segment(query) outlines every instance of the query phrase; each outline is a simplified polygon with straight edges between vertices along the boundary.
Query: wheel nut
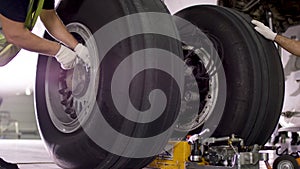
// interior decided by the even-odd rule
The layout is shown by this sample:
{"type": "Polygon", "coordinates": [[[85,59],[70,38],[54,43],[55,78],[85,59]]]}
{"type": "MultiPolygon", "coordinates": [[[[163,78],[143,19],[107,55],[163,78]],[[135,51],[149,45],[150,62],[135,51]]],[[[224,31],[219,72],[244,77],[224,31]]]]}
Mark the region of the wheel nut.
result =
{"type": "Polygon", "coordinates": [[[70,117],[73,119],[76,119],[77,117],[76,113],[72,113],[71,115],[70,113],[70,117]]]}
{"type": "Polygon", "coordinates": [[[70,114],[75,111],[71,108],[67,108],[65,111],[67,114],[70,114]]]}

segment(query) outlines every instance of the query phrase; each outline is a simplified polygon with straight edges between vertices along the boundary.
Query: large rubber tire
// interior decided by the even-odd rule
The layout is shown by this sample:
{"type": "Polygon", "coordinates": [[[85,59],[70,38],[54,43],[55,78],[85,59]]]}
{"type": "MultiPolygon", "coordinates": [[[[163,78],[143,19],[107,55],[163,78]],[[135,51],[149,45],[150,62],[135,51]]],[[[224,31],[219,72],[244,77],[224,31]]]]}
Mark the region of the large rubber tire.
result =
{"type": "MultiPolygon", "coordinates": [[[[150,124],[135,124],[123,118],[115,112],[110,99],[111,95],[111,79],[116,68],[121,61],[127,56],[136,51],[148,48],[160,48],[171,52],[178,56],[182,56],[181,43],[171,38],[160,35],[147,34],[143,35],[138,35],[124,40],[115,45],[104,59],[99,74],[99,83],[97,97],[96,101],[106,119],[118,130],[128,136],[137,138],[150,137],[152,133],[157,134],[167,129],[176,118],[179,111],[180,95],[177,84],[166,74],[162,74],[158,71],[149,71],[139,75],[131,85],[129,93],[132,102],[141,110],[147,109],[149,106],[148,96],[150,91],[156,88],[163,90],[167,99],[167,106],[164,113],[156,120],[150,124]]],[[[98,146],[86,133],[81,127],[74,132],[66,133],[59,131],[52,121],[50,115],[57,111],[56,114],[64,116],[65,112],[59,106],[60,99],[46,96],[58,93],[58,85],[60,70],[59,65],[54,59],[39,55],[36,81],[35,102],[37,119],[40,132],[45,143],[50,153],[56,164],[63,168],[75,168],[88,169],[95,168],[112,169],[141,168],[151,162],[152,157],[136,158],[123,157],[111,153],[98,146]],[[47,104],[47,100],[50,102],[59,102],[56,104],[47,104]]],[[[167,9],[160,0],[72,0],[63,0],[57,9],[58,14],[66,25],[70,23],[80,23],[88,27],[91,32],[94,33],[108,23],[123,16],[140,12],[151,12],[168,13],[167,9]]],[[[97,123],[95,116],[98,112],[94,111],[90,116],[86,125],[91,131],[97,123]]],[[[165,25],[168,30],[176,35],[176,27],[171,23],[170,25],[165,25]]],[[[145,146],[159,146],[163,148],[166,145],[144,145],[142,143],[136,147],[141,149],[145,146]]],[[[147,27],[145,19],[140,26],[147,27]]],[[[106,43],[98,39],[97,42],[106,43]]],[[[45,38],[51,38],[48,34],[45,38]]],[[[114,139],[110,142],[114,145],[114,139]]]]}
{"type": "Polygon", "coordinates": [[[176,15],[189,21],[201,29],[212,41],[222,61],[226,76],[227,90],[227,97],[224,112],[220,122],[214,134],[215,137],[224,136],[228,136],[234,134],[244,139],[247,145],[256,144],[264,144],[272,133],[278,121],[281,111],[284,93],[284,85],[283,72],[280,57],[274,44],[255,32],[250,22],[251,18],[248,17],[229,9],[217,6],[202,5],[190,7],[179,12],[176,15]]]}

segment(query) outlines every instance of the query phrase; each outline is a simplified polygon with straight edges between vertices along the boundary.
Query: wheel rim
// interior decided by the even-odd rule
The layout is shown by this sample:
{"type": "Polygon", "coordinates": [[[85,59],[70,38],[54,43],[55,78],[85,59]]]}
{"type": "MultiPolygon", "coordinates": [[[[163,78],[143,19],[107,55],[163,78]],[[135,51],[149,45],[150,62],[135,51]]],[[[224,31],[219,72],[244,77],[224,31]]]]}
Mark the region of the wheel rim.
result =
{"type": "Polygon", "coordinates": [[[91,67],[89,68],[81,61],[76,65],[74,69],[66,71],[61,69],[59,65],[50,58],[47,63],[46,74],[46,86],[45,90],[47,106],[51,120],[55,127],[60,131],[64,133],[71,133],[76,131],[85,124],[91,115],[95,103],[99,80],[98,77],[99,73],[97,68],[99,64],[98,49],[94,38],[90,30],[84,25],[80,23],[74,22],[66,26],[69,32],[81,43],[87,46],[90,56],[91,67]]]}
{"type": "Polygon", "coordinates": [[[284,160],[278,163],[278,167],[276,168],[281,169],[292,169],[295,167],[293,165],[290,161],[284,160]]]}
{"type": "MultiPolygon", "coordinates": [[[[185,61],[187,66],[185,72],[185,76],[186,80],[185,87],[184,99],[182,102],[186,105],[196,105],[192,102],[200,102],[199,111],[198,115],[194,117],[187,122],[183,123],[179,123],[177,126],[177,130],[182,131],[191,131],[196,129],[203,125],[212,114],[217,101],[219,88],[219,79],[218,77],[216,63],[212,63],[211,56],[204,48],[198,49],[192,46],[183,45],[183,50],[189,53],[185,55],[185,61]],[[200,92],[199,94],[194,93],[194,92],[189,90],[190,86],[196,84],[191,84],[188,80],[191,76],[195,78],[200,92]],[[195,61],[191,62],[188,60],[192,59],[195,61]]],[[[189,106],[184,106],[187,108],[183,111],[189,112],[189,106]]]]}

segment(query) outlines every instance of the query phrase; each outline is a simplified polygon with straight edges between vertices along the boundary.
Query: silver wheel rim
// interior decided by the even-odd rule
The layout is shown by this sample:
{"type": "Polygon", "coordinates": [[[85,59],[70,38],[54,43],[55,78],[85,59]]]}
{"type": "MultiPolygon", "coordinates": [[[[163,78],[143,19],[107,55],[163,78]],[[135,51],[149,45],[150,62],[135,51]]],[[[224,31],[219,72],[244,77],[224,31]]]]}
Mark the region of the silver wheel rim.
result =
{"type": "Polygon", "coordinates": [[[96,42],[90,30],[84,25],[80,23],[74,22],[66,26],[69,32],[78,36],[85,44],[89,50],[90,56],[91,67],[87,68],[82,62],[76,65],[74,69],[66,71],[61,70],[60,65],[53,58],[49,58],[47,63],[45,88],[46,102],[50,118],[54,126],[60,131],[64,133],[71,133],[77,131],[81,126],[85,125],[92,113],[93,108],[95,104],[99,81],[99,74],[98,69],[96,69],[99,65],[98,50],[96,42]],[[66,106],[61,103],[64,99],[65,95],[59,92],[59,91],[64,83],[68,85],[66,91],[71,91],[72,93],[69,100],[73,99],[71,105],[66,106]],[[66,112],[68,108],[72,108],[76,114],[73,113],[72,116],[66,112]],[[64,76],[58,77],[52,76],[59,74],[64,76]]]}
{"type": "Polygon", "coordinates": [[[293,169],[294,168],[292,163],[290,161],[284,160],[280,162],[279,163],[277,168],[280,169],[293,169]]]}
{"type": "MultiPolygon", "coordinates": [[[[205,97],[206,104],[203,108],[194,119],[187,123],[181,125],[177,125],[177,130],[182,131],[189,131],[194,130],[198,128],[204,124],[212,114],[214,109],[216,105],[217,100],[219,91],[219,78],[217,73],[212,73],[214,74],[209,74],[209,87],[207,95],[205,97]]],[[[183,49],[193,50],[194,52],[203,63],[205,67],[209,70],[213,72],[217,72],[218,67],[215,65],[219,65],[217,64],[212,64],[211,56],[210,55],[206,50],[202,48],[200,49],[196,49],[192,46],[183,46],[183,49]]],[[[185,102],[187,101],[182,101],[185,102]]]]}

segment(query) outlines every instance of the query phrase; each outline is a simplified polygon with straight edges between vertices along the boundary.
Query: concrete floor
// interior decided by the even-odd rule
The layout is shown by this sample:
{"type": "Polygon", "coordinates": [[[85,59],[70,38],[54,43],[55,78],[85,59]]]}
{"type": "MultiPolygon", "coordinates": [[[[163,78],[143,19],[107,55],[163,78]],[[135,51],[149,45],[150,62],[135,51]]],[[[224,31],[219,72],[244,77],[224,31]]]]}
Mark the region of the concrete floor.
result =
{"type": "Polygon", "coordinates": [[[9,162],[17,163],[20,169],[61,169],[61,168],[54,164],[45,148],[42,141],[40,140],[11,140],[1,139],[0,142],[0,157],[9,162]]]}
{"type": "MultiPolygon", "coordinates": [[[[17,163],[20,169],[62,169],[56,165],[51,159],[41,140],[16,140],[0,139],[0,157],[9,162],[17,163]]],[[[276,157],[274,151],[268,151],[269,153],[269,161],[272,166],[272,162],[276,157]]],[[[260,169],[266,169],[266,168],[263,162],[261,162],[260,165],[260,169]]],[[[285,147],[286,143],[285,145],[281,146],[285,147]]],[[[297,146],[296,150],[299,147],[297,146]]],[[[291,148],[290,146],[289,149],[291,148]]]]}

